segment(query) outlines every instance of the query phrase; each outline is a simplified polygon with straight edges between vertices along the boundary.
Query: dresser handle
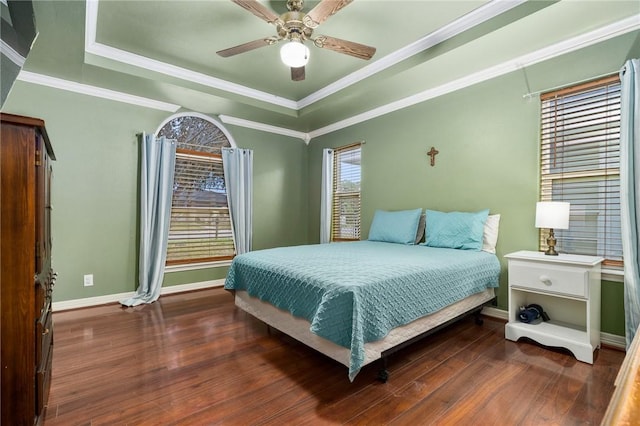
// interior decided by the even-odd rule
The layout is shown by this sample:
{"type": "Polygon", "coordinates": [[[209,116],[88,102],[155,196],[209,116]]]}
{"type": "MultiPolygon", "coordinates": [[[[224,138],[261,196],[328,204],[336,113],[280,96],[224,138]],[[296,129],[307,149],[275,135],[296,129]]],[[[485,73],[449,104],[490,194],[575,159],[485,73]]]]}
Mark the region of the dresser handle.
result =
{"type": "Polygon", "coordinates": [[[539,278],[540,282],[548,286],[550,286],[552,285],[552,281],[550,277],[545,275],[541,275],[539,278]]]}
{"type": "Polygon", "coordinates": [[[42,333],[43,336],[47,335],[48,333],[49,335],[50,330],[49,328],[45,328],[45,329],[42,333]]]}

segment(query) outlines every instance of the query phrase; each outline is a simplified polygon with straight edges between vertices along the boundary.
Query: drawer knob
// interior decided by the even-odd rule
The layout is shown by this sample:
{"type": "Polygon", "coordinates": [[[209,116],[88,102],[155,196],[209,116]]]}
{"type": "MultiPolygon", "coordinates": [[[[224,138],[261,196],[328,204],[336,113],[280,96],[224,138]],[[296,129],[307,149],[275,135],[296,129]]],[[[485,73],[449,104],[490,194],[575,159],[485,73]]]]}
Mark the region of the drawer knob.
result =
{"type": "Polygon", "coordinates": [[[548,286],[550,286],[552,285],[552,281],[550,277],[545,275],[541,275],[539,278],[540,282],[548,286]]]}
{"type": "Polygon", "coordinates": [[[49,335],[50,330],[49,328],[45,328],[43,332],[42,333],[43,336],[47,335],[48,333],[49,335]]]}

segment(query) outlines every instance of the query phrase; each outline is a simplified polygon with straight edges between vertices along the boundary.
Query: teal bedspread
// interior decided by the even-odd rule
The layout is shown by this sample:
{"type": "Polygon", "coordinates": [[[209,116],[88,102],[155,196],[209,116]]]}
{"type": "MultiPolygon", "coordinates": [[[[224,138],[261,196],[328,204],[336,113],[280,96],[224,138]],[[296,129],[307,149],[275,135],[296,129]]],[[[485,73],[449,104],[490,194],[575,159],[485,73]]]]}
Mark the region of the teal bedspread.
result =
{"type": "Polygon", "coordinates": [[[235,257],[229,270],[225,284],[226,289],[245,290],[251,295],[308,320],[314,333],[351,350],[349,376],[352,381],[361,368],[364,358],[364,343],[382,339],[392,329],[434,312],[468,296],[498,285],[500,266],[496,256],[485,252],[439,248],[368,241],[286,247],[249,252],[235,257]]]}

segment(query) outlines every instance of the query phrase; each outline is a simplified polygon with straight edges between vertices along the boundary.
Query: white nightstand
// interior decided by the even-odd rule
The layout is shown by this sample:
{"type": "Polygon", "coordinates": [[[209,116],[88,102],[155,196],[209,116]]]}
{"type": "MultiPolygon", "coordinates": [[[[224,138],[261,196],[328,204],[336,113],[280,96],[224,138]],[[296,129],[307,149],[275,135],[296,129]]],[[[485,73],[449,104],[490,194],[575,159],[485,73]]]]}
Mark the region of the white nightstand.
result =
{"type": "Polygon", "coordinates": [[[527,251],[519,251],[505,256],[508,260],[509,302],[509,321],[505,327],[505,338],[516,341],[521,337],[527,337],[546,346],[568,348],[578,360],[593,364],[593,352],[600,344],[601,263],[604,258],[592,256],[561,254],[557,256],[549,256],[541,252],[527,251]],[[519,307],[538,303],[550,317],[551,321],[532,324],[523,323],[518,320],[519,307]]]}

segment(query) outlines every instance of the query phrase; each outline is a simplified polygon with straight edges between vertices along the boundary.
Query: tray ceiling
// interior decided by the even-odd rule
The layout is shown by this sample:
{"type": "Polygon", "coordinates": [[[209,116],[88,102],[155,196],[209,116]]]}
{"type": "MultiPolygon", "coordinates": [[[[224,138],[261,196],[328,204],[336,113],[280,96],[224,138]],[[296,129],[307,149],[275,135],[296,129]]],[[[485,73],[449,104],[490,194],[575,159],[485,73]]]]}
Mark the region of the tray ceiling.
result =
{"type": "MultiPolygon", "coordinates": [[[[640,26],[640,7],[637,1],[392,1],[356,0],[322,23],[314,32],[377,47],[376,55],[368,61],[312,46],[305,81],[291,82],[288,68],[279,61],[279,45],[267,46],[228,58],[217,56],[216,51],[263,37],[275,35],[275,28],[230,1],[117,1],[103,0],[86,2],[70,1],[34,2],[39,35],[24,66],[26,72],[168,103],[182,109],[227,116],[306,133],[326,129],[337,123],[346,123],[360,115],[381,113],[392,103],[416,101],[465,84],[518,69],[517,60],[524,66],[589,45],[626,35],[632,44],[640,26]]],[[[263,1],[263,5],[280,14],[286,10],[285,1],[263,1]]],[[[309,11],[317,2],[306,2],[304,10],[309,11]]]]}

